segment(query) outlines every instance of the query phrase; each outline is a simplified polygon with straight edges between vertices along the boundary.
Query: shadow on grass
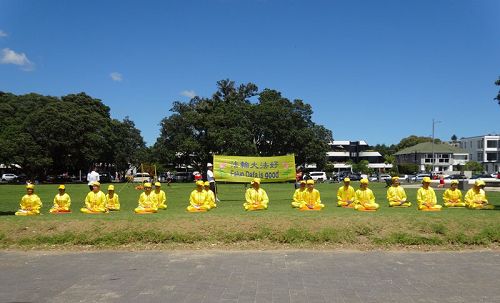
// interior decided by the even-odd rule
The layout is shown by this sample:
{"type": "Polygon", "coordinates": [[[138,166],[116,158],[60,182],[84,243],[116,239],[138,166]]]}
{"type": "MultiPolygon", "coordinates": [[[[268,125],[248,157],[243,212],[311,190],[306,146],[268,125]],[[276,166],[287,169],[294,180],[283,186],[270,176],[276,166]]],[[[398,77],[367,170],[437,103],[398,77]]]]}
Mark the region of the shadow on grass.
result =
{"type": "Polygon", "coordinates": [[[15,211],[0,211],[0,216],[8,216],[15,215],[15,211]]]}

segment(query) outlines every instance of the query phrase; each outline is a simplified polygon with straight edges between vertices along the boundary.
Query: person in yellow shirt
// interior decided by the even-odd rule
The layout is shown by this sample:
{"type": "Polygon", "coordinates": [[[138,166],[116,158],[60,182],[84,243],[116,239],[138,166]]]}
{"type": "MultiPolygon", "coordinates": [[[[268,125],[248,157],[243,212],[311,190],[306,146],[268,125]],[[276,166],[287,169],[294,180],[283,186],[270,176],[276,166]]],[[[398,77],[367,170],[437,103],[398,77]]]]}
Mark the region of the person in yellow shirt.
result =
{"type": "Polygon", "coordinates": [[[92,183],[92,187],[93,187],[92,191],[88,193],[85,199],[85,207],[79,210],[83,213],[90,214],[107,213],[108,211],[106,207],[106,197],[104,193],[100,189],[100,183],[96,181],[92,183]]]}
{"type": "Polygon", "coordinates": [[[303,194],[306,190],[306,181],[304,180],[300,180],[300,184],[299,188],[296,189],[293,196],[293,200],[291,204],[292,207],[295,208],[300,208],[302,204],[303,200],[302,196],[303,194]]]}
{"type": "Polygon", "coordinates": [[[462,192],[457,188],[458,186],[458,181],[456,180],[452,180],[451,183],[451,187],[448,189],[446,189],[443,195],[444,206],[447,207],[465,207],[465,204],[462,199],[462,192]]]}
{"type": "Polygon", "coordinates": [[[375,211],[379,208],[379,204],[375,203],[375,197],[371,189],[368,188],[368,179],[365,178],[360,180],[360,189],[357,190],[355,196],[354,209],[360,211],[375,211]]]}
{"type": "Polygon", "coordinates": [[[29,184],[26,186],[27,194],[22,197],[21,200],[20,205],[20,209],[14,214],[17,216],[22,216],[39,215],[40,213],[40,208],[42,207],[42,203],[38,195],[35,194],[34,191],[35,186],[33,184],[29,184]]]}
{"type": "Polygon", "coordinates": [[[350,185],[351,179],[346,177],[343,181],[344,185],[338,189],[337,194],[337,206],[342,207],[348,208],[352,208],[354,206],[355,196],[355,192],[354,188],[350,185]]]}
{"type": "Polygon", "coordinates": [[[108,192],[106,196],[106,203],[108,210],[113,211],[119,211],[120,209],[120,203],[118,194],[115,193],[115,190],[114,185],[109,185],[108,188],[108,192]]]}
{"type": "Polygon", "coordinates": [[[323,205],[321,201],[320,192],[316,189],[314,187],[314,180],[310,179],[311,180],[307,180],[307,187],[306,191],[302,194],[302,203],[300,209],[301,210],[320,210],[324,208],[324,203],[323,205]]]}
{"type": "Polygon", "coordinates": [[[249,211],[262,210],[267,210],[269,201],[266,191],[260,187],[261,179],[259,178],[254,178],[251,182],[251,187],[246,190],[245,197],[246,202],[243,205],[245,210],[249,211]]]}
{"type": "Polygon", "coordinates": [[[215,208],[217,207],[216,202],[216,198],[214,193],[210,188],[210,183],[211,182],[207,181],[205,182],[204,183],[204,189],[207,193],[207,203],[210,208],[210,209],[215,208]]]}
{"type": "Polygon", "coordinates": [[[437,204],[437,200],[436,195],[432,187],[430,187],[431,181],[430,177],[424,177],[422,181],[422,187],[419,188],[417,192],[417,196],[418,210],[427,211],[441,211],[442,206],[437,204]]]}
{"type": "Polygon", "coordinates": [[[411,202],[407,201],[407,197],[406,193],[404,189],[400,184],[399,177],[393,177],[392,180],[392,186],[389,187],[387,191],[387,198],[390,207],[409,207],[411,206],[411,202]]]}
{"type": "Polygon", "coordinates": [[[495,209],[494,205],[490,204],[488,201],[486,194],[484,190],[485,182],[482,180],[476,180],[474,186],[466,193],[465,198],[465,203],[467,208],[474,209],[495,209]]]}
{"type": "Polygon", "coordinates": [[[155,185],[155,189],[154,193],[156,197],[157,201],[158,209],[164,210],[168,208],[167,207],[166,201],[167,203],[166,193],[162,190],[161,189],[161,183],[159,182],[155,182],[154,187],[155,185]]]}
{"type": "Polygon", "coordinates": [[[209,211],[210,207],[207,200],[208,194],[204,189],[204,183],[202,180],[198,180],[195,184],[196,184],[196,188],[191,192],[189,200],[189,206],[187,207],[187,211],[190,212],[204,212],[209,211]]]}
{"type": "Polygon", "coordinates": [[[65,191],[65,185],[59,185],[58,189],[59,193],[55,195],[53,202],[53,207],[48,211],[53,214],[66,213],[71,213],[70,207],[71,203],[71,199],[69,195],[65,191]]]}
{"type": "Polygon", "coordinates": [[[133,210],[137,214],[147,214],[156,213],[158,212],[157,201],[157,200],[153,191],[152,193],[152,187],[151,183],[144,183],[144,191],[140,196],[138,202],[138,207],[133,210]]]}

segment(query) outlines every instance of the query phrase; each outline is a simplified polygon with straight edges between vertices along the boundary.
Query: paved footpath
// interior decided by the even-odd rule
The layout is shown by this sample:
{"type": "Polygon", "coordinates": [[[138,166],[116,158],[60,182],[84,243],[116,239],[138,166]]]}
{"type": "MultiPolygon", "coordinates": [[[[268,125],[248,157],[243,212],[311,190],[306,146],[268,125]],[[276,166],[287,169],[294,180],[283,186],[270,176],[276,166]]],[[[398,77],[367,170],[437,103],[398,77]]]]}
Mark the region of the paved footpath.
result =
{"type": "Polygon", "coordinates": [[[238,252],[202,251],[178,251],[108,252],[0,252],[0,302],[220,302],[438,302],[500,302],[500,252],[418,252],[280,251],[244,251],[238,252]]]}

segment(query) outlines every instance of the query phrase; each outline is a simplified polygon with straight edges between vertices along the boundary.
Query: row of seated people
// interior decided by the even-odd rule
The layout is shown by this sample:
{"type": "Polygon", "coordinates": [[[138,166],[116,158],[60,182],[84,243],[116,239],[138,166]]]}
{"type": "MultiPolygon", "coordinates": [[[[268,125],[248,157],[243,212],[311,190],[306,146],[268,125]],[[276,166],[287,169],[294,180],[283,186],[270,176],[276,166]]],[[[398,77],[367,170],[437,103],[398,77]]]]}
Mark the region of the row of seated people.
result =
{"type": "MultiPolygon", "coordinates": [[[[337,190],[338,207],[352,208],[359,211],[375,211],[379,208],[372,190],[368,188],[368,179],[361,179],[360,188],[355,191],[348,178],[344,178],[344,185],[337,190]]],[[[494,205],[489,203],[484,190],[485,183],[481,180],[477,180],[474,185],[466,194],[463,201],[461,191],[457,188],[458,182],[452,181],[451,188],[443,192],[444,207],[467,207],[473,209],[493,209],[494,205]]],[[[85,207],[81,208],[81,212],[89,214],[102,213],[120,210],[119,196],[114,192],[114,185],[109,185],[107,195],[100,191],[100,182],[94,182],[92,191],[87,194],[85,201],[85,207]]],[[[150,183],[144,183],[144,192],[139,196],[138,207],[133,210],[139,214],[155,213],[162,209],[167,209],[166,194],[161,188],[161,183],[156,182],[154,192],[150,183]]],[[[324,208],[319,191],[315,189],[313,180],[301,181],[300,187],[294,192],[292,207],[305,211],[310,210],[320,210],[324,208]]],[[[215,195],[210,189],[209,183],[198,180],[196,184],[196,188],[191,192],[187,212],[205,212],[216,207],[215,195]]],[[[246,202],[242,205],[246,211],[264,210],[268,208],[269,199],[264,189],[260,187],[261,180],[256,178],[251,181],[251,186],[245,193],[246,202]]],[[[422,186],[417,192],[418,209],[424,211],[438,211],[443,207],[437,204],[436,194],[430,186],[431,180],[427,177],[422,180],[422,186]]],[[[21,198],[20,208],[15,214],[20,216],[33,215],[39,214],[42,203],[40,199],[34,192],[34,184],[27,184],[27,194],[21,198]]],[[[390,207],[411,207],[411,203],[407,198],[404,188],[400,186],[399,178],[395,177],[392,180],[392,185],[387,191],[387,199],[390,207]]],[[[60,185],[52,207],[49,213],[70,213],[71,198],[65,191],[65,185],[60,185]]]]}
{"type": "MultiPolygon", "coordinates": [[[[458,188],[458,181],[454,179],[451,183],[451,188],[445,190],[443,196],[444,206],[450,208],[462,208],[466,207],[472,209],[493,209],[495,205],[489,204],[486,194],[484,190],[485,182],[477,179],[472,188],[468,190],[464,199],[462,193],[458,188]]],[[[337,196],[337,205],[340,207],[346,207],[361,210],[366,210],[370,208],[378,208],[375,202],[375,198],[371,190],[367,189],[368,179],[361,180],[360,190],[355,191],[350,184],[350,178],[344,178],[344,185],[338,189],[337,196]],[[367,202],[369,206],[366,207],[367,202]]],[[[424,211],[437,211],[441,210],[442,206],[437,204],[437,198],[434,189],[430,186],[431,180],[428,176],[422,179],[422,187],[417,190],[417,199],[418,209],[424,211]]],[[[413,204],[407,198],[406,192],[400,184],[398,177],[392,177],[392,186],[387,189],[387,200],[390,207],[409,207],[413,204]]]]}

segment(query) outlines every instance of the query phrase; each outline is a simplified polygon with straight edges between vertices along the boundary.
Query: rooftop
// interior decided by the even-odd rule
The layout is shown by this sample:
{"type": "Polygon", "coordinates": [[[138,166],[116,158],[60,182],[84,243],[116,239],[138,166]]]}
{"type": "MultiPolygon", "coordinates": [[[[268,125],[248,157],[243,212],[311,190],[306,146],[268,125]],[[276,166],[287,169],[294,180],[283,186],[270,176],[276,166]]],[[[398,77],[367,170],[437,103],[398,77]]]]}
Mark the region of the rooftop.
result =
{"type": "Polygon", "coordinates": [[[431,142],[425,142],[403,149],[394,154],[399,155],[419,153],[432,153],[434,150],[434,153],[451,153],[464,154],[468,154],[468,152],[461,148],[457,147],[444,143],[437,143],[433,145],[431,142]]]}

